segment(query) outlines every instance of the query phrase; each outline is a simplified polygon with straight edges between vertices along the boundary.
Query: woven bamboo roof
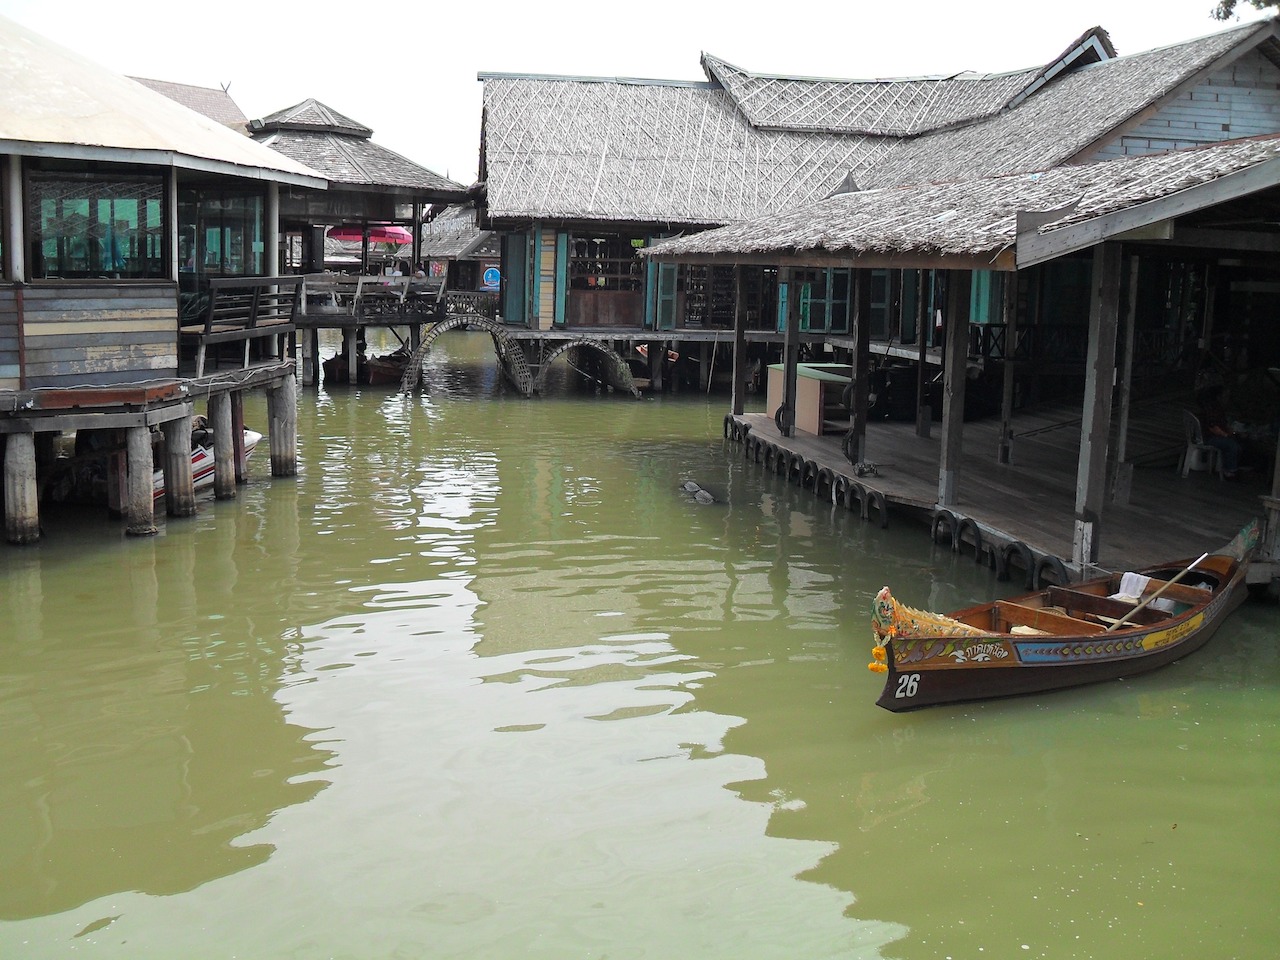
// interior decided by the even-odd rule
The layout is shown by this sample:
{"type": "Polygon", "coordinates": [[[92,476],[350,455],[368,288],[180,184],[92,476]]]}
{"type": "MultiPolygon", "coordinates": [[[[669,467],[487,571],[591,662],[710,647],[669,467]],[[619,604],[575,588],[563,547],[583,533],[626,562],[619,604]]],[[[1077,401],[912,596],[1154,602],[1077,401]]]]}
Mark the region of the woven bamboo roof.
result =
{"type": "Polygon", "coordinates": [[[714,85],[510,77],[484,78],[484,154],[490,216],[626,220],[657,223],[718,224],[807,203],[831,192],[851,168],[865,168],[890,147],[882,138],[851,137],[809,132],[754,129],[727,93],[714,85]]]}
{"type": "MultiPolygon", "coordinates": [[[[1169,153],[947,183],[876,189],[837,195],[795,210],[655,244],[644,253],[662,259],[708,257],[753,259],[817,254],[839,257],[896,256],[994,258],[1018,241],[1018,213],[1054,213],[1036,231],[1042,234],[1164,198],[1280,157],[1280,134],[1169,153]]],[[[1280,170],[1271,184],[1280,183],[1280,170]]]]}
{"type": "Polygon", "coordinates": [[[1001,109],[1036,77],[1038,69],[995,75],[963,74],[948,76],[864,81],[799,78],[749,73],[705,53],[702,59],[703,69],[726,90],[752,125],[760,129],[803,130],[830,133],[901,137],[989,115],[1001,109]]]}
{"type": "Polygon", "coordinates": [[[484,74],[483,157],[489,215],[497,220],[526,218],[630,222],[698,226],[732,223],[813,203],[849,180],[862,187],[965,178],[1015,170],[1036,170],[1067,162],[1238,49],[1275,34],[1275,21],[1262,21],[1158,50],[1115,59],[1106,33],[1094,27],[1043,67],[999,75],[972,74],[887,81],[827,80],[752,74],[705,54],[706,83],[484,74]]]}
{"type": "Polygon", "coordinates": [[[1061,76],[1010,109],[990,118],[923,137],[900,140],[888,158],[858,180],[861,187],[949,180],[1020,170],[1038,170],[1066,162],[1248,41],[1274,32],[1274,21],[1260,21],[1184,43],[1100,62],[1061,76]]]}
{"type": "Polygon", "coordinates": [[[372,130],[318,101],[311,99],[250,123],[250,130],[255,140],[318,171],[336,187],[397,189],[421,193],[432,199],[461,199],[467,190],[464,186],[423,167],[372,140],[372,130]]]}

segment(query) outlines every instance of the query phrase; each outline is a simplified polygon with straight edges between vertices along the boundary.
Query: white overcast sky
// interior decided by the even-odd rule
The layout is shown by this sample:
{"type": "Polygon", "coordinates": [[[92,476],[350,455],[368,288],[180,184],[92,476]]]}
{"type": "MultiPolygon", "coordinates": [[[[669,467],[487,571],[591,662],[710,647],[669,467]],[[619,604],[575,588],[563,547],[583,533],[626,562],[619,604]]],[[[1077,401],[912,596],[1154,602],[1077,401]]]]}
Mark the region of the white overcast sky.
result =
{"type": "MultiPolygon", "coordinates": [[[[0,0],[1,14],[119,73],[209,87],[225,86],[249,119],[261,117],[312,97],[373,129],[375,141],[465,185],[475,180],[478,158],[482,72],[704,80],[698,59],[704,50],[750,72],[861,79],[944,74],[967,70],[995,72],[1042,65],[1095,24],[1107,29],[1119,53],[1134,53],[1225,29],[1208,15],[1214,0],[965,0],[788,0],[750,3],[739,0],[604,0],[594,3],[541,0],[438,3],[281,2],[277,0],[220,0],[216,4],[142,3],[137,0],[0,0]]],[[[1245,21],[1263,16],[1240,0],[1245,21]]]]}

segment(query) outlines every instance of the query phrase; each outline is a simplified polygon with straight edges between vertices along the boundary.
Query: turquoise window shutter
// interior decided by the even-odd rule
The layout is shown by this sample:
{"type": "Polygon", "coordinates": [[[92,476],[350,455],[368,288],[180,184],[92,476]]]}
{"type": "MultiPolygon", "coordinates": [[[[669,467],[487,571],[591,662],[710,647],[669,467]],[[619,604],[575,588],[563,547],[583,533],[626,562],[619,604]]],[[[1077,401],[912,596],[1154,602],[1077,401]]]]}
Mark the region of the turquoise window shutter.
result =
{"type": "Polygon", "coordinates": [[[569,237],[566,232],[557,232],[555,240],[555,269],[554,322],[555,326],[563,326],[566,321],[566,314],[568,279],[568,245],[569,237]]]}
{"type": "Polygon", "coordinates": [[[502,310],[504,322],[515,325],[526,326],[528,322],[526,306],[528,294],[527,283],[527,236],[522,233],[504,234],[503,241],[502,274],[502,310]]]}
{"type": "Polygon", "coordinates": [[[656,319],[657,329],[664,330],[674,329],[675,323],[677,283],[677,264],[664,263],[659,265],[657,282],[656,319]]]}

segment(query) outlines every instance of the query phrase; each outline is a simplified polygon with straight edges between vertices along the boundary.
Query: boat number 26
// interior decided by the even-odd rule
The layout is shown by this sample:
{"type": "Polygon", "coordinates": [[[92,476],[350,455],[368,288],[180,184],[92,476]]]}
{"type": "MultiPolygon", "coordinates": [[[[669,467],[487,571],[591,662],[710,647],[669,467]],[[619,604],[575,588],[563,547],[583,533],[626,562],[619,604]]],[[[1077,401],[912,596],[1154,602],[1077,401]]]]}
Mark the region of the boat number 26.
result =
{"type": "Polygon", "coordinates": [[[894,695],[897,699],[911,698],[917,694],[920,675],[915,673],[901,675],[894,695]]]}

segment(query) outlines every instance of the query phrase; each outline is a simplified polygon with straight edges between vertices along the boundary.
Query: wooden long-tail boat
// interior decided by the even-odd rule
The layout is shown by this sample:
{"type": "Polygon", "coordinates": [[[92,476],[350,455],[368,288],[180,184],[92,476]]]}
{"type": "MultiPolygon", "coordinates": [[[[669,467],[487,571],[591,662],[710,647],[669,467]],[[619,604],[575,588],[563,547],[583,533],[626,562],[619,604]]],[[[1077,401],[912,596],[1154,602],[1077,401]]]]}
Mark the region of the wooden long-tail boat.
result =
{"type": "Polygon", "coordinates": [[[898,604],[885,586],[876,596],[872,609],[874,641],[871,670],[887,674],[877,705],[896,712],[940,704],[1036,693],[1136,675],[1171,663],[1202,647],[1246,597],[1245,573],[1258,537],[1256,520],[1222,550],[1196,558],[1126,574],[1110,574],[1066,586],[1051,586],[1019,597],[974,605],[943,616],[898,604]]]}

